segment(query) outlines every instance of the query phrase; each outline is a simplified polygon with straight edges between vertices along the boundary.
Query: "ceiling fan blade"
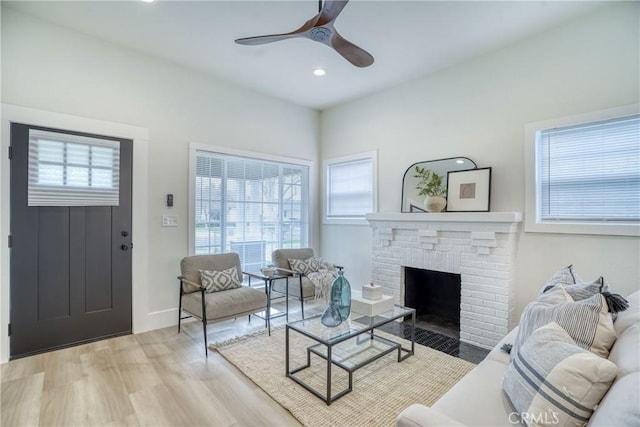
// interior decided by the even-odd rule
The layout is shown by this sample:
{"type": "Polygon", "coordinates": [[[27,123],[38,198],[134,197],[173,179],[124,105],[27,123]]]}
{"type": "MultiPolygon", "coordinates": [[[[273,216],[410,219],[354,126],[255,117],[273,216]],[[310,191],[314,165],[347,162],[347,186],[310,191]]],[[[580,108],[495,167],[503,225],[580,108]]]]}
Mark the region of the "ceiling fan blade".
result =
{"type": "Polygon", "coordinates": [[[242,38],[236,39],[235,42],[239,44],[246,45],[258,45],[270,43],[291,38],[299,37],[298,33],[294,32],[294,33],[279,34],[259,36],[242,38]]]}
{"type": "Polygon", "coordinates": [[[260,36],[241,38],[235,40],[236,43],[246,45],[257,45],[269,43],[296,37],[314,27],[320,16],[320,12],[313,17],[305,22],[302,26],[295,30],[289,33],[277,34],[260,36]]]}
{"type": "Polygon", "coordinates": [[[373,56],[364,50],[345,39],[336,31],[333,23],[337,18],[349,1],[350,0],[324,0],[321,4],[321,11],[297,29],[288,33],[240,38],[235,40],[236,43],[244,45],[259,45],[297,37],[305,37],[317,42],[325,44],[331,47],[352,64],[358,67],[366,67],[371,65],[374,61],[373,56]]]}
{"type": "Polygon", "coordinates": [[[316,26],[321,26],[330,23],[335,20],[345,7],[349,0],[324,0],[320,14],[319,18],[317,21],[316,26]]]}
{"type": "Polygon", "coordinates": [[[357,46],[345,39],[334,29],[332,38],[331,39],[331,45],[337,52],[354,65],[358,67],[366,67],[372,65],[374,61],[373,56],[363,49],[357,46]]]}

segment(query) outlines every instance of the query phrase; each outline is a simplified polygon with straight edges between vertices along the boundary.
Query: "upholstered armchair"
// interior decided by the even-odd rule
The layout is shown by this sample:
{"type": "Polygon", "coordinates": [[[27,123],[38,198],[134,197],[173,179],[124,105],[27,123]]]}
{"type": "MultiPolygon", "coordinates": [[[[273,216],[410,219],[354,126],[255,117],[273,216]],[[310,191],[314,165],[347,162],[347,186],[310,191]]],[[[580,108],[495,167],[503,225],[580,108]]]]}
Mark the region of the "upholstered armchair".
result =
{"type": "MultiPolygon", "coordinates": [[[[302,317],[304,318],[304,299],[314,298],[317,301],[327,302],[329,295],[329,290],[332,282],[341,267],[314,258],[314,252],[312,248],[290,248],[286,249],[277,249],[272,252],[272,262],[274,266],[278,268],[280,272],[286,272],[287,274],[297,276],[300,280],[289,280],[288,296],[300,299],[302,312],[302,317]]],[[[284,280],[279,280],[273,282],[272,291],[280,293],[286,293],[286,284],[284,280]]]]}
{"type": "MultiPolygon", "coordinates": [[[[237,253],[227,253],[222,254],[191,256],[183,258],[180,263],[181,273],[179,277],[179,289],[178,332],[180,332],[181,322],[184,318],[194,317],[202,322],[204,334],[205,353],[208,357],[207,338],[207,324],[226,320],[246,315],[250,315],[267,309],[267,297],[265,291],[241,285],[243,274],[241,267],[240,259],[237,253]],[[188,315],[183,317],[183,312],[188,315]]],[[[265,322],[265,327],[270,328],[268,318],[265,322]]]]}

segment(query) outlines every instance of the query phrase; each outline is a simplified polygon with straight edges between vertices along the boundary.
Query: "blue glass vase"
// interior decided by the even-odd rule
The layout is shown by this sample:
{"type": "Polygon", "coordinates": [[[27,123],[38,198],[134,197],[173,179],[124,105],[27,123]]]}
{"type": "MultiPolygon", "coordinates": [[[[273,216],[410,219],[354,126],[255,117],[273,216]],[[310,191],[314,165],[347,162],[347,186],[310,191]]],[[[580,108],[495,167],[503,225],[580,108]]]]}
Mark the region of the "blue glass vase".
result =
{"type": "Polygon", "coordinates": [[[321,317],[321,323],[328,327],[334,327],[339,326],[342,322],[342,318],[335,304],[331,303],[324,311],[321,317]]]}
{"type": "Polygon", "coordinates": [[[351,302],[351,289],[349,281],[345,278],[342,270],[339,270],[338,275],[332,283],[330,297],[330,304],[335,306],[338,310],[343,321],[346,320],[350,314],[351,302]]]}

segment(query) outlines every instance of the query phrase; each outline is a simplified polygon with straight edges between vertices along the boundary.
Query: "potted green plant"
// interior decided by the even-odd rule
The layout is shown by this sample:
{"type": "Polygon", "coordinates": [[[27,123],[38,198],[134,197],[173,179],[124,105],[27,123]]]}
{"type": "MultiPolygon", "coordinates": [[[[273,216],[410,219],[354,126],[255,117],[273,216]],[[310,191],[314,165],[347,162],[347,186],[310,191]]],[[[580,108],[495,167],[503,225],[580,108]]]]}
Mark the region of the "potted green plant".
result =
{"type": "Polygon", "coordinates": [[[436,173],[428,169],[416,165],[414,177],[418,179],[416,187],[419,196],[425,196],[424,203],[425,209],[429,212],[441,212],[446,205],[446,200],[444,196],[446,192],[442,177],[436,173]]]}

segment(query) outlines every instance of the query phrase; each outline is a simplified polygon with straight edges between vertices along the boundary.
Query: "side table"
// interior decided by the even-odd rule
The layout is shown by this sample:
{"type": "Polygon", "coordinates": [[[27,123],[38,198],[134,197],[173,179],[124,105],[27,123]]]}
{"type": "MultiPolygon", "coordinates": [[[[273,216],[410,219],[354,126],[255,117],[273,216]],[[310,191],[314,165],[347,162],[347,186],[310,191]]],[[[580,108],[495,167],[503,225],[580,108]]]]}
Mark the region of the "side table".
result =
{"type": "MultiPolygon", "coordinates": [[[[267,296],[267,307],[266,312],[263,317],[259,313],[255,314],[259,317],[271,320],[271,319],[283,316],[286,316],[286,321],[288,322],[289,295],[288,291],[289,279],[291,276],[287,274],[276,273],[269,275],[245,272],[242,273],[249,277],[249,286],[251,286],[251,280],[252,278],[264,281],[265,287],[265,292],[267,296]],[[272,313],[271,303],[272,285],[275,280],[285,280],[285,313],[272,313]]],[[[269,334],[270,332],[270,325],[269,327],[269,334]]]]}

